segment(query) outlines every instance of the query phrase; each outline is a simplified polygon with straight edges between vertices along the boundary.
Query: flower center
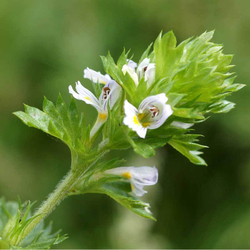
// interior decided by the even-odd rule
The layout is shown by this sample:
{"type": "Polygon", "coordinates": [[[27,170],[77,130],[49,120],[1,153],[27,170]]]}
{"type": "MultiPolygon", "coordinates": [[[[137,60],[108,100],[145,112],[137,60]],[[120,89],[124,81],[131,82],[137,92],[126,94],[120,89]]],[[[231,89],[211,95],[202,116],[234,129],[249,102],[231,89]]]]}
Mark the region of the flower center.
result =
{"type": "Polygon", "coordinates": [[[108,87],[104,87],[103,90],[104,94],[103,95],[103,99],[107,99],[109,94],[110,94],[110,88],[108,87]]]}
{"type": "Polygon", "coordinates": [[[148,110],[148,112],[142,113],[138,113],[138,114],[137,116],[140,122],[143,127],[147,127],[151,124],[151,120],[150,113],[148,110]]]}
{"type": "Polygon", "coordinates": [[[156,118],[154,117],[158,116],[159,112],[159,109],[156,107],[154,106],[149,109],[150,110],[152,114],[152,118],[156,118]]]}
{"type": "Polygon", "coordinates": [[[138,119],[140,123],[143,127],[147,127],[152,123],[154,118],[159,115],[159,109],[157,107],[153,106],[143,112],[137,114],[138,119]]]}

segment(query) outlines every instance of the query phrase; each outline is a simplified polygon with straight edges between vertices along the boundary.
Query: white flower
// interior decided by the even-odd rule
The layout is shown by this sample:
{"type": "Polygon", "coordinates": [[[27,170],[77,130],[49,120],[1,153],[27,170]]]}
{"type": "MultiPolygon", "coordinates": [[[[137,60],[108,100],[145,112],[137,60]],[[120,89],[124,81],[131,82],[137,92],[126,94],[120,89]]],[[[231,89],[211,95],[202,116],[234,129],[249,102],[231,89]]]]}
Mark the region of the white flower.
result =
{"type": "Polygon", "coordinates": [[[138,86],[139,81],[138,80],[138,76],[135,71],[135,69],[131,67],[126,64],[124,66],[123,64],[122,71],[124,75],[127,73],[128,73],[133,80],[136,86],[138,86]]]}
{"type": "Polygon", "coordinates": [[[95,83],[99,83],[106,84],[111,80],[111,78],[108,74],[104,75],[103,75],[99,72],[97,72],[91,69],[87,68],[84,71],[84,78],[90,79],[91,80],[95,83]]]}
{"type": "Polygon", "coordinates": [[[94,94],[84,87],[83,87],[79,81],[76,84],[76,93],[73,89],[72,86],[69,86],[69,93],[72,94],[74,98],[84,101],[87,104],[89,104],[96,108],[98,112],[98,117],[96,122],[93,128],[92,128],[90,136],[92,137],[99,129],[102,125],[107,119],[108,115],[108,103],[111,110],[118,99],[120,94],[121,88],[114,80],[110,80],[102,89],[101,95],[100,95],[99,99],[95,98],[97,97],[93,95],[94,94]]]}
{"type": "Polygon", "coordinates": [[[119,175],[125,177],[130,183],[131,181],[131,186],[132,192],[137,196],[141,196],[148,192],[144,190],[143,191],[144,186],[155,185],[158,181],[158,171],[156,167],[153,167],[143,166],[141,167],[123,167],[115,168],[105,171],[106,175],[107,174],[119,175]]]}
{"type": "Polygon", "coordinates": [[[139,82],[144,76],[145,81],[147,81],[148,88],[154,81],[155,79],[155,63],[150,63],[150,59],[149,58],[145,58],[139,65],[137,69],[137,73],[139,77],[139,82]]]}
{"type": "Polygon", "coordinates": [[[138,110],[131,104],[126,100],[125,101],[124,105],[125,117],[123,121],[125,125],[126,125],[138,134],[141,138],[145,138],[147,129],[155,129],[160,127],[173,112],[170,105],[166,103],[168,99],[164,93],[148,97],[143,100],[139,106],[138,110]]]}

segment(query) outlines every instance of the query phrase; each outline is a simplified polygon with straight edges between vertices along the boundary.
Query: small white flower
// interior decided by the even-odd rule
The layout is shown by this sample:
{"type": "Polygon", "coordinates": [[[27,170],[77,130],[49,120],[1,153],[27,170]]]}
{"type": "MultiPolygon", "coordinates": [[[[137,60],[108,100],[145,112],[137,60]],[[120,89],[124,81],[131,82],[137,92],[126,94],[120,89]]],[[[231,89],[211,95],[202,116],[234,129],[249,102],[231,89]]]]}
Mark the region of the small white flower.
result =
{"type": "Polygon", "coordinates": [[[138,86],[138,76],[133,68],[129,66],[127,64],[123,65],[122,70],[122,71],[124,75],[127,73],[128,73],[133,80],[136,86],[138,86]]]}
{"type": "Polygon", "coordinates": [[[111,80],[111,78],[108,74],[104,75],[103,75],[99,72],[97,72],[91,69],[87,68],[84,71],[84,78],[90,79],[91,80],[95,83],[99,83],[106,84],[111,80]]]}
{"type": "Polygon", "coordinates": [[[139,65],[137,69],[137,73],[139,77],[139,81],[140,80],[144,77],[145,81],[147,81],[148,88],[155,80],[155,63],[150,63],[150,59],[149,58],[145,58],[139,65]]]}
{"type": "Polygon", "coordinates": [[[143,190],[144,186],[155,185],[158,181],[158,171],[156,167],[153,167],[144,166],[140,167],[123,167],[115,168],[105,171],[106,174],[119,175],[125,177],[131,184],[131,188],[133,193],[137,196],[143,196],[148,191],[143,190]]]}
{"type": "Polygon", "coordinates": [[[70,84],[69,89],[69,93],[73,95],[74,98],[84,101],[87,104],[89,104],[96,108],[98,112],[98,117],[96,122],[94,126],[91,131],[91,137],[97,132],[102,125],[107,119],[108,115],[108,103],[111,110],[112,109],[118,99],[120,94],[121,88],[114,80],[110,80],[102,89],[101,95],[100,95],[99,99],[95,98],[97,97],[93,95],[94,94],[84,87],[83,87],[79,81],[76,84],[76,92],[75,92],[70,84]]]}
{"type": "Polygon", "coordinates": [[[160,127],[173,112],[170,105],[166,103],[168,99],[164,93],[148,97],[143,100],[139,106],[138,110],[131,104],[126,100],[125,101],[124,105],[125,117],[123,121],[125,125],[126,125],[138,134],[141,138],[145,138],[147,129],[155,129],[160,127]]]}

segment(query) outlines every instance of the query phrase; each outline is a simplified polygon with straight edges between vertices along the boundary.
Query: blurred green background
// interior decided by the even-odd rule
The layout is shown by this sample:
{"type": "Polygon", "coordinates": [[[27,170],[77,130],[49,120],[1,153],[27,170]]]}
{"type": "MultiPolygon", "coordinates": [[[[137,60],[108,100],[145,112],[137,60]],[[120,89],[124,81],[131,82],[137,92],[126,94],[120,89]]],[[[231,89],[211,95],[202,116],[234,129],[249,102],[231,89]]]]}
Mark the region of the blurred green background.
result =
{"type": "MultiPolygon", "coordinates": [[[[24,200],[37,200],[37,206],[53,190],[56,184],[66,173],[70,165],[70,155],[67,147],[57,140],[37,130],[28,128],[12,115],[13,111],[23,110],[23,103],[41,108],[44,94],[48,99],[56,101],[59,91],[69,103],[68,86],[79,80],[86,86],[92,86],[88,80],[83,80],[83,69],[87,67],[104,73],[99,55],[106,55],[109,49],[116,60],[124,48],[131,49],[135,60],[139,59],[141,54],[151,42],[155,40],[161,30],[165,32],[173,30],[179,42],[192,36],[197,36],[207,30],[215,30],[214,42],[224,44],[224,53],[235,54],[233,62],[236,66],[234,70],[238,75],[236,82],[248,84],[250,77],[250,0],[244,0],[108,0],[22,0],[0,0],[0,7],[0,72],[1,76],[0,109],[1,116],[0,129],[0,196],[4,196],[9,200],[16,200],[18,194],[24,200]]],[[[196,132],[206,135],[201,142],[211,147],[204,152],[208,167],[195,166],[169,146],[158,150],[156,156],[149,160],[137,156],[131,151],[126,154],[122,152],[114,153],[127,158],[127,165],[156,165],[159,169],[159,183],[154,187],[149,187],[150,191],[142,200],[152,203],[152,210],[158,221],[154,222],[139,217],[103,195],[89,195],[72,197],[65,200],[46,220],[54,220],[54,230],[62,228],[64,233],[68,233],[70,238],[57,247],[60,248],[250,248],[250,114],[249,87],[247,86],[229,99],[237,104],[236,109],[227,114],[213,116],[204,123],[195,126],[196,132]]],[[[77,102],[78,108],[86,114],[88,122],[93,123],[95,110],[81,102],[77,102]]]]}

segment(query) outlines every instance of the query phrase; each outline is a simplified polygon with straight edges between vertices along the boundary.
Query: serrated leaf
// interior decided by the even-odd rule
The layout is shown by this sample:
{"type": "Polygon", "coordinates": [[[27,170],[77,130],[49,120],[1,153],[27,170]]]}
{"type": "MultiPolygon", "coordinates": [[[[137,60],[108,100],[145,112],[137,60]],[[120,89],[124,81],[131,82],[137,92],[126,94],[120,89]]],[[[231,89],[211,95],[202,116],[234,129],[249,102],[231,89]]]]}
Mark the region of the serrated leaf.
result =
{"type": "Polygon", "coordinates": [[[25,113],[21,111],[15,112],[14,114],[23,121],[26,125],[42,130],[42,131],[60,139],[65,143],[72,149],[76,149],[80,151],[85,152],[84,146],[89,140],[89,129],[85,126],[83,113],[79,119],[79,116],[73,97],[68,108],[61,95],[59,95],[56,106],[44,96],[43,111],[36,108],[25,105],[25,113]]]}
{"type": "Polygon", "coordinates": [[[124,76],[121,70],[115,63],[109,52],[106,58],[102,56],[101,57],[105,71],[115,80],[120,84],[122,85],[123,84],[123,80],[124,76]]]}
{"type": "Polygon", "coordinates": [[[161,77],[165,77],[169,73],[167,72],[171,71],[175,64],[176,56],[175,50],[176,44],[176,39],[172,31],[171,31],[163,35],[162,37],[161,33],[156,40],[154,46],[155,59],[156,67],[156,79],[157,79],[161,77]]]}
{"type": "Polygon", "coordinates": [[[196,151],[204,148],[205,148],[205,146],[190,142],[191,141],[184,142],[180,140],[176,139],[171,139],[169,142],[170,145],[178,151],[185,156],[193,163],[197,165],[203,165],[207,166],[206,162],[199,156],[202,152],[196,151]]]}

